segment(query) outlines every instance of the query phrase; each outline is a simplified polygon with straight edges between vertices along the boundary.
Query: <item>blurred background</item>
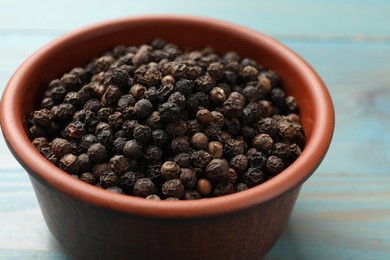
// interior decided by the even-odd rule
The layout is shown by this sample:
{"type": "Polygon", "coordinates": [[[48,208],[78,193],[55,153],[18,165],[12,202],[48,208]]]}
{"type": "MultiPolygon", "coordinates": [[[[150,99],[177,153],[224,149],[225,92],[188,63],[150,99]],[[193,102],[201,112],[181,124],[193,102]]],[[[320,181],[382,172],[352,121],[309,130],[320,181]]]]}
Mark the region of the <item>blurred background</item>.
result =
{"type": "MultiPolygon", "coordinates": [[[[336,113],[336,129],[331,147],[321,166],[303,187],[290,221],[283,235],[265,259],[390,259],[390,69],[390,2],[385,0],[311,0],[296,0],[252,1],[246,0],[182,1],[178,0],[156,1],[94,0],[80,1],[74,0],[48,1],[0,0],[0,95],[13,73],[29,55],[48,42],[63,34],[95,22],[127,16],[164,13],[213,17],[246,26],[274,37],[302,56],[320,75],[328,87],[334,102],[336,113]]],[[[26,172],[14,159],[1,136],[0,141],[0,259],[64,259],[69,258],[52,236],[45,224],[26,172]]]]}

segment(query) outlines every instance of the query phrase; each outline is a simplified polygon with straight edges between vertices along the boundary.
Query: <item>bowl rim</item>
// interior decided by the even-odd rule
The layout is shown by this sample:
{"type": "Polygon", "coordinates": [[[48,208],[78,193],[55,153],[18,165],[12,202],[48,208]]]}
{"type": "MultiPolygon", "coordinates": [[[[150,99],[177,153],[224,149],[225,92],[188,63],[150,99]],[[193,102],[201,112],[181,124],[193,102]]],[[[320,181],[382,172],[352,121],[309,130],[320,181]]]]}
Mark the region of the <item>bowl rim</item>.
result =
{"type": "Polygon", "coordinates": [[[229,22],[206,17],[182,15],[142,15],[109,20],[93,24],[68,33],[46,44],[30,56],[17,70],[9,81],[4,91],[1,102],[0,111],[1,126],[7,144],[14,156],[30,174],[41,182],[73,198],[106,210],[110,210],[131,215],[155,218],[184,218],[207,217],[236,212],[267,202],[284,194],[291,190],[300,186],[314,171],[318,167],[325,155],[331,142],[334,129],[334,109],[330,95],[324,83],[311,66],[293,51],[273,38],[257,31],[229,22]],[[34,147],[24,131],[21,108],[14,100],[20,100],[19,93],[23,86],[19,83],[26,73],[45,55],[53,48],[60,48],[62,44],[70,43],[73,38],[99,31],[105,31],[112,26],[120,27],[130,23],[141,23],[153,21],[157,22],[163,20],[207,24],[218,27],[222,30],[232,30],[243,37],[249,37],[264,45],[271,46],[281,53],[305,75],[305,79],[312,87],[311,91],[315,92],[316,101],[313,107],[316,119],[310,138],[301,154],[296,161],[277,176],[260,185],[241,192],[214,198],[189,201],[159,201],[112,193],[75,179],[46,160],[34,147]]]}

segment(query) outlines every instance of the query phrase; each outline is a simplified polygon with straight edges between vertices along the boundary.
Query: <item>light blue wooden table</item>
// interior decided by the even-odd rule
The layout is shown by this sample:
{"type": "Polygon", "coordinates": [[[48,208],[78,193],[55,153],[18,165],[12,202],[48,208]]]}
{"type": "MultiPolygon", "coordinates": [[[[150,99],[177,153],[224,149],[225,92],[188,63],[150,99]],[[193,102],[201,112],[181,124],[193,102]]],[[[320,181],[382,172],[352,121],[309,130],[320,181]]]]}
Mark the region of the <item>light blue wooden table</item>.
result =
{"type": "MultiPolygon", "coordinates": [[[[304,186],[285,233],[265,259],[390,259],[390,2],[386,0],[331,0],[315,1],[303,0],[249,1],[245,0],[211,1],[93,1],[68,0],[64,1],[42,1],[0,0],[0,94],[15,70],[28,56],[44,44],[64,33],[94,22],[123,16],[153,13],[174,13],[207,16],[226,20],[247,26],[275,37],[304,57],[319,73],[327,85],[333,98],[336,112],[336,126],[333,142],[327,156],[320,167],[304,186]]],[[[46,227],[26,172],[13,158],[1,135],[0,140],[0,259],[64,259],[68,257],[46,227]]]]}

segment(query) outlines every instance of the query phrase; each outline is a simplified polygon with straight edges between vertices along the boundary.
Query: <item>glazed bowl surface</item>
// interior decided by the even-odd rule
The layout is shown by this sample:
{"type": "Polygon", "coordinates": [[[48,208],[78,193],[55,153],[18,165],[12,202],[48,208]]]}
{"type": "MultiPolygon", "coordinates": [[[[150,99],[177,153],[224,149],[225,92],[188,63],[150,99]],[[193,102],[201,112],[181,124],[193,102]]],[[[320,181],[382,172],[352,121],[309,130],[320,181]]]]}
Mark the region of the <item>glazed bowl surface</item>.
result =
{"type": "Polygon", "coordinates": [[[241,26],[209,18],[166,15],[152,15],[113,20],[96,24],[67,34],[49,43],[37,51],[23,63],[10,80],[2,96],[0,115],[2,129],[7,145],[16,158],[28,172],[47,225],[56,238],[72,256],[77,258],[186,259],[257,259],[265,255],[275,243],[285,228],[302,184],[306,181],[320,164],[330,144],[334,128],[334,112],[332,102],[326,87],[318,75],[306,62],[290,49],[268,36],[241,26]],[[281,76],[284,88],[288,94],[295,96],[300,107],[301,119],[306,138],[305,148],[299,158],[279,175],[260,185],[242,192],[215,198],[192,201],[158,201],[111,193],[75,179],[46,160],[32,145],[26,133],[26,120],[31,112],[39,107],[39,102],[48,83],[74,67],[85,65],[91,59],[118,45],[141,45],[157,38],[162,38],[183,48],[200,48],[211,46],[220,54],[233,50],[243,57],[251,58],[268,68],[274,70],[281,76]]]}

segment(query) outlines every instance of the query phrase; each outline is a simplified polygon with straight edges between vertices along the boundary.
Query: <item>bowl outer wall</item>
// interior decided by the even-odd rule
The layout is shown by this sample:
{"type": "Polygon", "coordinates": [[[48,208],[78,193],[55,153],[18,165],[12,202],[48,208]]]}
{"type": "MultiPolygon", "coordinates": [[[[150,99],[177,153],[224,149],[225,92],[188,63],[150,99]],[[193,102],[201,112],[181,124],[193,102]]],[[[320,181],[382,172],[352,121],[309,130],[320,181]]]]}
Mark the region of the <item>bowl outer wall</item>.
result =
{"type": "Polygon", "coordinates": [[[292,51],[272,38],[244,27],[208,18],[166,15],[156,15],[119,19],[90,26],[65,35],[47,44],[26,60],[11,78],[3,94],[0,115],[3,134],[10,149],[19,162],[38,180],[48,186],[86,203],[109,210],[146,217],[159,218],[190,218],[206,216],[214,216],[247,209],[278,197],[299,186],[312,174],[322,161],[330,144],[334,128],[334,111],[330,96],[324,84],[318,75],[305,61],[292,51]],[[37,106],[39,97],[35,94],[38,89],[42,90],[52,78],[58,77],[75,66],[82,66],[92,57],[96,56],[118,44],[138,45],[149,41],[157,37],[162,38],[184,47],[200,48],[208,45],[212,46],[220,53],[233,50],[237,52],[243,57],[250,57],[267,67],[276,71],[282,77],[286,91],[296,97],[301,109],[302,124],[308,138],[304,150],[299,158],[289,167],[277,176],[263,184],[240,193],[205,200],[169,202],[165,201],[153,201],[110,193],[77,180],[50,163],[34,148],[26,134],[23,118],[37,106]],[[105,37],[108,33],[112,37],[105,37]]]}

